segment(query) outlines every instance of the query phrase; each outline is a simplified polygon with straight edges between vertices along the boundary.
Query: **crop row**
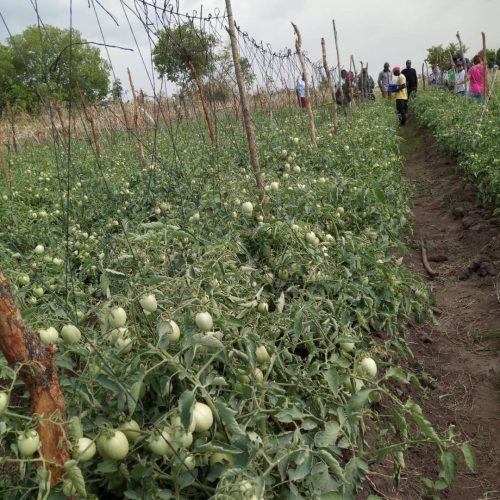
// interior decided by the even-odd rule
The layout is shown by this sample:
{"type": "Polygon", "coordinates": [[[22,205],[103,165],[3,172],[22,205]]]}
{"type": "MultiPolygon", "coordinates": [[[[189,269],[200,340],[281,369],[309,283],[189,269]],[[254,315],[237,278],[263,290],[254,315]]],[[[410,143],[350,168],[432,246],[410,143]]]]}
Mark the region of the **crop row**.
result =
{"type": "Polygon", "coordinates": [[[465,100],[445,91],[439,91],[419,92],[415,99],[411,102],[411,107],[420,123],[430,127],[440,147],[449,154],[457,158],[459,166],[463,171],[467,179],[477,185],[482,201],[493,204],[497,209],[500,205],[500,107],[497,102],[500,95],[500,89],[497,88],[492,101],[486,111],[472,99],[465,100]]]}
{"type": "MultiPolygon", "coordinates": [[[[388,459],[394,463],[395,481],[399,477],[407,448],[430,442],[441,454],[442,471],[436,482],[426,478],[428,488],[442,489],[455,478],[454,434],[440,438],[415,402],[397,388],[406,384],[421,387],[421,378],[402,369],[401,360],[410,354],[403,331],[409,319],[424,320],[430,300],[425,285],[403,265],[401,235],[410,231],[409,190],[401,175],[396,119],[381,102],[359,110],[334,137],[326,110],[318,114],[318,148],[308,144],[303,114],[255,115],[268,201],[262,206],[245,158],[243,130],[230,122],[217,124],[226,147],[211,151],[196,122],[182,124],[174,131],[159,130],[146,148],[151,158],[145,166],[138,161],[133,143],[118,135],[102,146],[103,155],[97,161],[88,143],[74,144],[70,159],[63,149],[27,149],[9,160],[13,179],[12,193],[4,189],[0,206],[0,258],[29,327],[40,332],[42,341],[58,345],[57,362],[68,409],[73,456],[62,488],[65,494],[126,498],[354,498],[372,464],[388,459]]],[[[28,397],[15,372],[0,361],[0,376],[12,389],[4,398],[1,432],[4,463],[22,458],[19,474],[2,474],[0,486],[13,497],[45,482],[26,458],[39,452],[34,418],[26,411],[28,397]]],[[[473,462],[467,445],[460,448],[469,466],[473,462]]]]}

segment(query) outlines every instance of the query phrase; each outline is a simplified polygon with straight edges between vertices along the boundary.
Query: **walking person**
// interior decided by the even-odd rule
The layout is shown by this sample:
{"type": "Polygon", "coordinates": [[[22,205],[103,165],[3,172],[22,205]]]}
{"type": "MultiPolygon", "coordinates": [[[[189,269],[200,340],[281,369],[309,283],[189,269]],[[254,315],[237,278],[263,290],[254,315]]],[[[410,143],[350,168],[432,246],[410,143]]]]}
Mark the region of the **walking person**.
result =
{"type": "Polygon", "coordinates": [[[484,86],[487,80],[487,72],[485,76],[485,69],[483,65],[482,55],[477,54],[473,59],[474,64],[469,70],[468,75],[470,84],[469,85],[469,89],[468,96],[475,98],[479,104],[483,104],[483,96],[484,86]]]}
{"type": "Polygon", "coordinates": [[[405,75],[401,74],[400,67],[397,66],[393,68],[393,73],[395,77],[394,84],[393,84],[395,88],[393,92],[394,96],[396,100],[396,110],[399,116],[400,124],[402,126],[404,126],[406,122],[408,96],[406,84],[406,80],[405,75]]]}
{"type": "Polygon", "coordinates": [[[406,80],[408,97],[410,97],[417,92],[418,86],[418,79],[417,74],[415,69],[411,67],[411,60],[406,60],[406,69],[403,69],[401,73],[405,76],[406,80]]]}
{"type": "Polygon", "coordinates": [[[304,108],[306,107],[306,103],[305,84],[305,79],[304,75],[300,75],[302,76],[297,80],[296,91],[299,107],[304,108]]]}
{"type": "Polygon", "coordinates": [[[380,88],[382,95],[385,99],[390,97],[389,92],[389,86],[392,82],[392,74],[390,70],[390,65],[386,62],[384,65],[383,70],[379,74],[377,82],[380,88]]]}

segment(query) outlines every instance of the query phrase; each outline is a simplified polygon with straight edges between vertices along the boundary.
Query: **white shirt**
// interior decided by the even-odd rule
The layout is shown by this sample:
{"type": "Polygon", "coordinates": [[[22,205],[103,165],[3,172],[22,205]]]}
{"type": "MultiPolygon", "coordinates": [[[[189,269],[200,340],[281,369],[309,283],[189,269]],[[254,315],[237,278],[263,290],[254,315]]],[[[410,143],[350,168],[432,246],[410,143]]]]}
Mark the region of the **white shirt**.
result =
{"type": "Polygon", "coordinates": [[[455,77],[457,86],[456,89],[457,92],[465,92],[465,78],[466,72],[465,74],[465,69],[462,69],[461,71],[457,73],[455,77]]]}
{"type": "Polygon", "coordinates": [[[299,97],[304,97],[305,99],[305,84],[304,80],[301,79],[297,81],[297,85],[296,89],[298,93],[299,97]]]}

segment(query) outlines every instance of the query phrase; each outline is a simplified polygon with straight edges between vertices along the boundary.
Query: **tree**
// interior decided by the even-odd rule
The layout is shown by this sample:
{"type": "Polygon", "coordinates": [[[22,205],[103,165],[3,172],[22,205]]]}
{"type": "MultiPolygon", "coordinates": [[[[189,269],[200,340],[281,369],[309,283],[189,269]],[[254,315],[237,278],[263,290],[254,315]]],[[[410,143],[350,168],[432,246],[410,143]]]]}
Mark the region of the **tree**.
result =
{"type": "Polygon", "coordinates": [[[196,28],[191,21],[174,28],[165,28],[158,33],[158,41],[153,50],[153,62],[161,77],[165,76],[171,81],[185,87],[197,77],[201,79],[207,75],[213,66],[214,60],[213,51],[218,43],[215,37],[196,28]]]}
{"type": "Polygon", "coordinates": [[[120,79],[115,79],[113,82],[111,92],[112,99],[115,101],[119,101],[121,99],[123,92],[123,87],[121,82],[120,79]]]}
{"type": "MultiPolygon", "coordinates": [[[[494,49],[486,49],[486,56],[488,64],[488,66],[491,70],[495,64],[498,64],[498,62],[496,62],[496,56],[498,52],[496,53],[494,49]]],[[[500,53],[498,54],[499,56],[500,54],[500,53]]]]}
{"type": "Polygon", "coordinates": [[[455,61],[459,59],[463,59],[468,48],[464,46],[463,49],[463,53],[460,52],[460,46],[456,43],[450,43],[447,47],[443,47],[443,45],[434,46],[427,49],[427,62],[432,65],[436,64],[442,67],[447,67],[451,62],[451,57],[455,61]]]}
{"type": "Polygon", "coordinates": [[[497,48],[496,55],[495,59],[496,61],[495,63],[498,65],[500,65],[500,47],[498,50],[497,48]]]}
{"type": "Polygon", "coordinates": [[[0,51],[0,61],[8,61],[13,70],[8,72],[11,86],[10,91],[5,89],[0,82],[0,101],[6,101],[11,105],[20,106],[32,112],[42,100],[47,99],[68,100],[77,96],[80,89],[84,97],[91,102],[106,97],[109,87],[108,64],[101,56],[98,48],[90,46],[78,30],[62,29],[48,25],[42,27],[30,26],[21,33],[8,38],[5,46],[0,51]]]}

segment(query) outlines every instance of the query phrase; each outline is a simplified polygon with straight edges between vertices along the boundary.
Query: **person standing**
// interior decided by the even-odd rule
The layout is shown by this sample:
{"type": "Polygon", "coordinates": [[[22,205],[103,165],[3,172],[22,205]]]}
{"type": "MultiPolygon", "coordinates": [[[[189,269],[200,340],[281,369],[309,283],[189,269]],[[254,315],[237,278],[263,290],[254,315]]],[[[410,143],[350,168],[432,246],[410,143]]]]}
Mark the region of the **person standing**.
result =
{"type": "Polygon", "coordinates": [[[379,74],[377,82],[380,88],[383,97],[388,98],[389,96],[389,86],[392,82],[392,74],[390,70],[390,65],[386,62],[384,65],[383,70],[379,74]]]}
{"type": "Polygon", "coordinates": [[[462,96],[466,95],[465,94],[466,86],[466,74],[463,63],[462,61],[457,61],[456,85],[456,94],[462,96]]]}
{"type": "Polygon", "coordinates": [[[400,124],[402,126],[404,126],[406,122],[407,106],[408,96],[406,84],[406,80],[405,75],[401,74],[400,67],[397,66],[393,68],[393,73],[395,77],[395,84],[397,87],[393,93],[396,100],[396,110],[399,116],[400,124]]]}
{"type": "Polygon", "coordinates": [[[305,84],[305,79],[303,74],[297,81],[296,90],[299,107],[304,108],[306,107],[306,103],[305,84]]]}
{"type": "Polygon", "coordinates": [[[361,73],[358,78],[358,87],[360,90],[362,97],[365,99],[374,97],[373,94],[374,83],[373,79],[367,72],[367,68],[363,66],[361,73]]]}
{"type": "Polygon", "coordinates": [[[485,69],[483,65],[482,57],[478,53],[473,59],[474,64],[469,70],[468,74],[470,83],[468,95],[476,99],[479,104],[483,104],[483,94],[485,82],[487,74],[485,76],[485,69]]]}
{"type": "Polygon", "coordinates": [[[418,88],[418,79],[417,74],[415,69],[411,67],[411,60],[406,60],[406,68],[402,70],[401,74],[402,73],[406,79],[408,97],[412,97],[412,94],[416,93],[418,88]]]}
{"type": "Polygon", "coordinates": [[[435,88],[442,88],[443,84],[443,74],[441,70],[436,64],[432,64],[431,67],[431,74],[429,77],[429,83],[430,87],[435,88]]]}

